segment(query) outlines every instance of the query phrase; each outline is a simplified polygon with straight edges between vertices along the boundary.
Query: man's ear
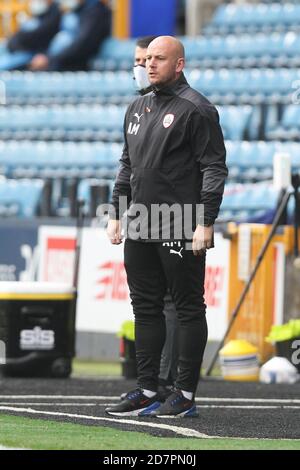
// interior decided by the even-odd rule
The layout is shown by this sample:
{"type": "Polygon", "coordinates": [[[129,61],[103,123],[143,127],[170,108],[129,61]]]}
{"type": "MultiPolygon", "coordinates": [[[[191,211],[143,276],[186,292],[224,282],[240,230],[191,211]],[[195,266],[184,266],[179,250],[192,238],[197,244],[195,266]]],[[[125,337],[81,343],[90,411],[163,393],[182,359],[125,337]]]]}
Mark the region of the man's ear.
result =
{"type": "Polygon", "coordinates": [[[183,58],[179,58],[177,61],[176,72],[178,73],[182,71],[185,65],[185,59],[183,58]]]}

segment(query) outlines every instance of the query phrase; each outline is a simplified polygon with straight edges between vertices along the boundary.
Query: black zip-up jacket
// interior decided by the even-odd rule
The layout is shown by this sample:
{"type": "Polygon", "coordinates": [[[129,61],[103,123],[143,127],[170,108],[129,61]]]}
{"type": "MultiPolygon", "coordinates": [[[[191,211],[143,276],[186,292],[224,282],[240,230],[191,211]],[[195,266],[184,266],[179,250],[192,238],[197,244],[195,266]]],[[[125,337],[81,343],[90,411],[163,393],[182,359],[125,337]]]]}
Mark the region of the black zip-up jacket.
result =
{"type": "Polygon", "coordinates": [[[225,160],[226,153],[217,110],[205,97],[190,87],[182,73],[178,80],[167,86],[138,98],[128,107],[124,122],[124,132],[125,142],[119,170],[114,187],[112,201],[117,219],[122,217],[124,210],[119,208],[119,196],[128,196],[128,205],[143,204],[148,208],[153,204],[167,204],[171,207],[174,203],[195,205],[202,203],[204,207],[204,219],[194,221],[194,229],[197,223],[208,226],[213,224],[218,214],[222,198],[227,171],[225,160]]]}

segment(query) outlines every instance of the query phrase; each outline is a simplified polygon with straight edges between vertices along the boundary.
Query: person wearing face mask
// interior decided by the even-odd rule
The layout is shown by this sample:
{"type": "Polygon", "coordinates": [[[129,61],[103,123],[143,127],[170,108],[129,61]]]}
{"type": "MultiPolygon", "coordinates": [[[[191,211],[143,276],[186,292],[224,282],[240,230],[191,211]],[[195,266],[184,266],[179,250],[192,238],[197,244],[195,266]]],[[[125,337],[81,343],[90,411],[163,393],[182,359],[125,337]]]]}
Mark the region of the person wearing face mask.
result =
{"type": "Polygon", "coordinates": [[[147,48],[151,41],[157,37],[155,36],[144,36],[146,37],[139,38],[136,43],[135,51],[134,56],[134,66],[133,68],[134,78],[139,95],[144,95],[152,90],[152,87],[149,81],[146,69],[146,56],[147,48]]]}
{"type": "MultiPolygon", "coordinates": [[[[171,388],[174,384],[177,376],[178,356],[177,339],[178,333],[178,325],[176,309],[171,297],[170,292],[168,292],[164,299],[164,313],[166,324],[166,338],[161,357],[159,379],[159,385],[158,390],[159,394],[162,399],[166,398],[171,392],[171,388]]],[[[136,43],[134,62],[134,77],[138,92],[142,96],[152,91],[152,86],[149,81],[146,69],[146,62],[147,48],[152,41],[157,37],[155,36],[147,36],[138,39],[136,43]]]]}
{"type": "Polygon", "coordinates": [[[96,54],[103,40],[110,34],[111,26],[111,13],[108,0],[57,0],[63,13],[60,24],[59,31],[52,40],[46,53],[35,55],[30,63],[30,69],[34,71],[39,70],[61,71],[70,70],[87,70],[90,58],[96,54]]]}
{"type": "Polygon", "coordinates": [[[59,30],[59,26],[61,17],[61,13],[56,2],[52,0],[32,0],[29,4],[29,9],[32,16],[26,21],[22,25],[19,31],[10,38],[7,43],[7,51],[0,59],[0,70],[24,69],[35,54],[43,52],[47,49],[52,39],[59,30]]]}

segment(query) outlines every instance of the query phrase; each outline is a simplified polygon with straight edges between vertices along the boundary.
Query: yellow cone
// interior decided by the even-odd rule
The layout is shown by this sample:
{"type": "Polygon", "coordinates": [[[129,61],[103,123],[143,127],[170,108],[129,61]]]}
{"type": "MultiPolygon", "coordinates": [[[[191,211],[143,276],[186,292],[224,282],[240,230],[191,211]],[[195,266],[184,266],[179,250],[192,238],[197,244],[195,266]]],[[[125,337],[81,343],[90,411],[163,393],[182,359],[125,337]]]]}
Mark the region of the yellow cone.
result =
{"type": "Polygon", "coordinates": [[[240,381],[257,381],[259,377],[259,363],[258,359],[257,348],[245,340],[231,340],[221,349],[219,354],[222,373],[222,375],[225,380],[240,381]]]}

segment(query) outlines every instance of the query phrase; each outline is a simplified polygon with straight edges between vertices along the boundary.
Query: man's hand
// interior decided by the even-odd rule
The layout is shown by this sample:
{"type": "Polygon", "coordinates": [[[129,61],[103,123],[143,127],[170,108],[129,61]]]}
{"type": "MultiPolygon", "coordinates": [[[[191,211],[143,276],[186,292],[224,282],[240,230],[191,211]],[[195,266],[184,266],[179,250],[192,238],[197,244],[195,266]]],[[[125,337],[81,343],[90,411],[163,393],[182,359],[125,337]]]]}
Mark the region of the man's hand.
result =
{"type": "Polygon", "coordinates": [[[201,255],[205,250],[211,248],[213,245],[213,235],[214,231],[213,226],[214,225],[206,227],[205,226],[197,225],[197,227],[194,233],[193,238],[192,247],[194,255],[197,256],[201,255]]]}
{"type": "Polygon", "coordinates": [[[35,71],[41,70],[45,70],[48,68],[49,62],[49,61],[46,55],[42,54],[36,54],[32,59],[30,63],[30,70],[35,71]]]}
{"type": "Polygon", "coordinates": [[[116,244],[117,245],[122,243],[121,225],[121,221],[119,220],[114,220],[110,219],[108,222],[107,229],[107,234],[109,239],[112,244],[116,244]]]}

